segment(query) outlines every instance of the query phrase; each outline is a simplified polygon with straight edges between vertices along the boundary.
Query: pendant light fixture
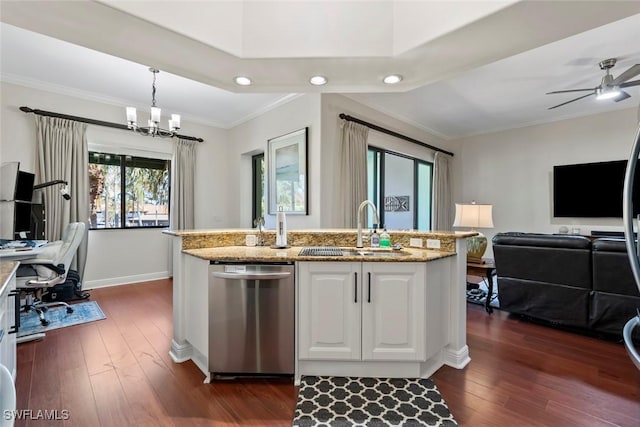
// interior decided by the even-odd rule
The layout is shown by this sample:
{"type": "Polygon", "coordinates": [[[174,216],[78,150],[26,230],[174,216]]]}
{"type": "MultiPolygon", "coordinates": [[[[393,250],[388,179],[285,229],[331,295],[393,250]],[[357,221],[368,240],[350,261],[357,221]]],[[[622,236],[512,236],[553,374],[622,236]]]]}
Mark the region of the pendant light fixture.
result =
{"type": "Polygon", "coordinates": [[[150,111],[150,118],[146,127],[141,127],[137,125],[137,115],[135,107],[126,107],[127,125],[129,129],[147,135],[165,137],[172,137],[176,135],[176,131],[180,129],[180,115],[172,113],[171,118],[168,122],[169,130],[160,128],[161,110],[160,108],[156,106],[156,76],[159,72],[159,70],[152,67],[148,70],[153,73],[152,94],[152,103],[150,111]]]}

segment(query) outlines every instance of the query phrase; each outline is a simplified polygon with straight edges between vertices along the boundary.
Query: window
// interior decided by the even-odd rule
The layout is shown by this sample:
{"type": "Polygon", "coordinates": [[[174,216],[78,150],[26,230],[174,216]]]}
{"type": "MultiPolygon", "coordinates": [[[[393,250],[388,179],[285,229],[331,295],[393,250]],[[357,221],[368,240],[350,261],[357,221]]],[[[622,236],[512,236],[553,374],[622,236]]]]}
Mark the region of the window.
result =
{"type": "Polygon", "coordinates": [[[165,160],[96,152],[89,152],[90,229],[136,228],[145,227],[169,227],[170,173],[170,162],[165,160]]]}
{"type": "MultiPolygon", "coordinates": [[[[433,164],[419,159],[379,149],[374,147],[369,147],[367,155],[367,167],[368,197],[379,209],[380,221],[383,226],[389,229],[406,229],[429,230],[431,225],[432,176],[433,164]]],[[[373,220],[370,214],[367,223],[369,228],[373,227],[373,220]]]]}
{"type": "Polygon", "coordinates": [[[252,156],[252,224],[249,227],[253,227],[257,226],[253,222],[255,219],[264,217],[264,207],[265,203],[264,192],[264,153],[263,153],[252,156]]]}

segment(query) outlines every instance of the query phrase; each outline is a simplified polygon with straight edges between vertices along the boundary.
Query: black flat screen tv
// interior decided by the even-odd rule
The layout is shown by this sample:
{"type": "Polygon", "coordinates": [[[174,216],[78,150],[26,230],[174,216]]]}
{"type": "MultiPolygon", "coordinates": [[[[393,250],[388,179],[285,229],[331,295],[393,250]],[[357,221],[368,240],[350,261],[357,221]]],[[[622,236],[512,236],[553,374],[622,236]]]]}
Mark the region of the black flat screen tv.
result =
{"type": "MultiPolygon", "coordinates": [[[[553,175],[553,217],[615,218],[622,218],[622,199],[627,160],[612,161],[554,166],[553,175]]],[[[640,169],[636,169],[632,198],[634,217],[640,213],[640,169]]]]}

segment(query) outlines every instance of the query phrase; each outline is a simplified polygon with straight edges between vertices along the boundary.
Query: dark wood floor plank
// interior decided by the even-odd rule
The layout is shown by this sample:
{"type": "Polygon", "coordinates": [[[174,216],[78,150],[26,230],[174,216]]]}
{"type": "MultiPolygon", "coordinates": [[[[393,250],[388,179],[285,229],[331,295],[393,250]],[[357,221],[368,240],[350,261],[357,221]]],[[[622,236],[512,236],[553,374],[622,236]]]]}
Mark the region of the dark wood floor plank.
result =
{"type": "MultiPolygon", "coordinates": [[[[97,321],[85,324],[79,325],[77,331],[82,350],[85,356],[85,361],[89,375],[95,375],[106,371],[113,370],[113,366],[106,347],[99,332],[97,321]]],[[[106,321],[102,319],[100,322],[106,321]]]]}
{"type": "MultiPolygon", "coordinates": [[[[175,364],[168,355],[172,334],[172,285],[170,279],[92,290],[91,299],[96,300],[107,316],[106,320],[50,331],[43,341],[20,344],[18,348],[18,409],[69,409],[71,418],[65,422],[17,421],[16,426],[64,425],[69,426],[290,426],[296,399],[296,387],[286,380],[244,379],[203,384],[204,375],[191,361],[175,364]]],[[[640,426],[640,372],[634,367],[621,344],[531,323],[497,310],[489,316],[481,306],[468,305],[467,331],[471,362],[463,371],[444,366],[432,376],[460,426],[479,427],[547,426],[552,427],[618,426],[635,427],[640,426]]]]}
{"type": "Polygon", "coordinates": [[[132,425],[172,426],[173,425],[147,380],[144,373],[138,364],[136,364],[117,368],[116,371],[128,402],[131,409],[129,416],[132,425]]]}
{"type": "Polygon", "coordinates": [[[100,426],[109,427],[119,427],[131,425],[131,410],[118,377],[114,369],[109,369],[90,376],[91,383],[100,426]]]}
{"type": "Polygon", "coordinates": [[[62,404],[69,414],[69,418],[63,422],[65,427],[73,427],[96,426],[100,425],[98,417],[97,408],[90,379],[85,365],[83,361],[80,365],[73,369],[66,369],[61,372],[60,382],[61,380],[60,392],[62,404]]]}
{"type": "MultiPolygon", "coordinates": [[[[32,376],[31,393],[29,400],[29,408],[23,409],[31,409],[35,411],[55,411],[64,409],[61,399],[60,392],[60,380],[59,371],[55,368],[58,364],[58,356],[57,349],[60,342],[55,335],[50,337],[46,337],[47,341],[43,340],[34,342],[35,347],[32,376]]],[[[43,416],[41,420],[39,416],[33,416],[37,419],[28,420],[26,424],[28,426],[36,425],[40,426],[55,425],[60,425],[60,421],[43,416]]]]}

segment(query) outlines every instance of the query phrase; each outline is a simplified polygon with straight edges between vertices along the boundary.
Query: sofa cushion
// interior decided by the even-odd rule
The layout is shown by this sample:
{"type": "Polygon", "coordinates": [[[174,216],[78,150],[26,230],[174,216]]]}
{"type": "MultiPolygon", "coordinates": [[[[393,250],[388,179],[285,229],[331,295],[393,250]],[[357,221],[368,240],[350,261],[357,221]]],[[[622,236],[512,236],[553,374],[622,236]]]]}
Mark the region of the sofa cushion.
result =
{"type": "Polygon", "coordinates": [[[556,235],[529,233],[508,232],[498,234],[492,239],[494,256],[498,275],[503,276],[542,282],[553,283],[591,289],[592,285],[591,256],[591,241],[584,236],[566,235],[556,235]]]}
{"type": "Polygon", "coordinates": [[[596,239],[593,243],[592,261],[593,269],[593,290],[636,297],[640,297],[640,292],[634,279],[627,253],[625,241],[620,239],[596,239]]]}
{"type": "MultiPolygon", "coordinates": [[[[636,315],[636,309],[640,307],[640,297],[633,297],[625,295],[615,294],[603,292],[594,292],[592,297],[591,308],[589,318],[589,327],[596,331],[621,337],[625,323],[636,315]]],[[[635,331],[634,338],[636,340],[640,338],[640,331],[635,331]]]]}
{"type": "Polygon", "coordinates": [[[591,240],[583,236],[571,235],[556,235],[532,233],[506,232],[495,235],[492,240],[493,245],[502,245],[525,246],[552,248],[585,249],[590,250],[591,246],[591,240]]]}
{"type": "Polygon", "coordinates": [[[510,312],[525,315],[550,322],[559,325],[583,328],[587,328],[588,322],[589,290],[567,286],[503,277],[499,276],[497,284],[500,303],[500,308],[510,312]]]}

